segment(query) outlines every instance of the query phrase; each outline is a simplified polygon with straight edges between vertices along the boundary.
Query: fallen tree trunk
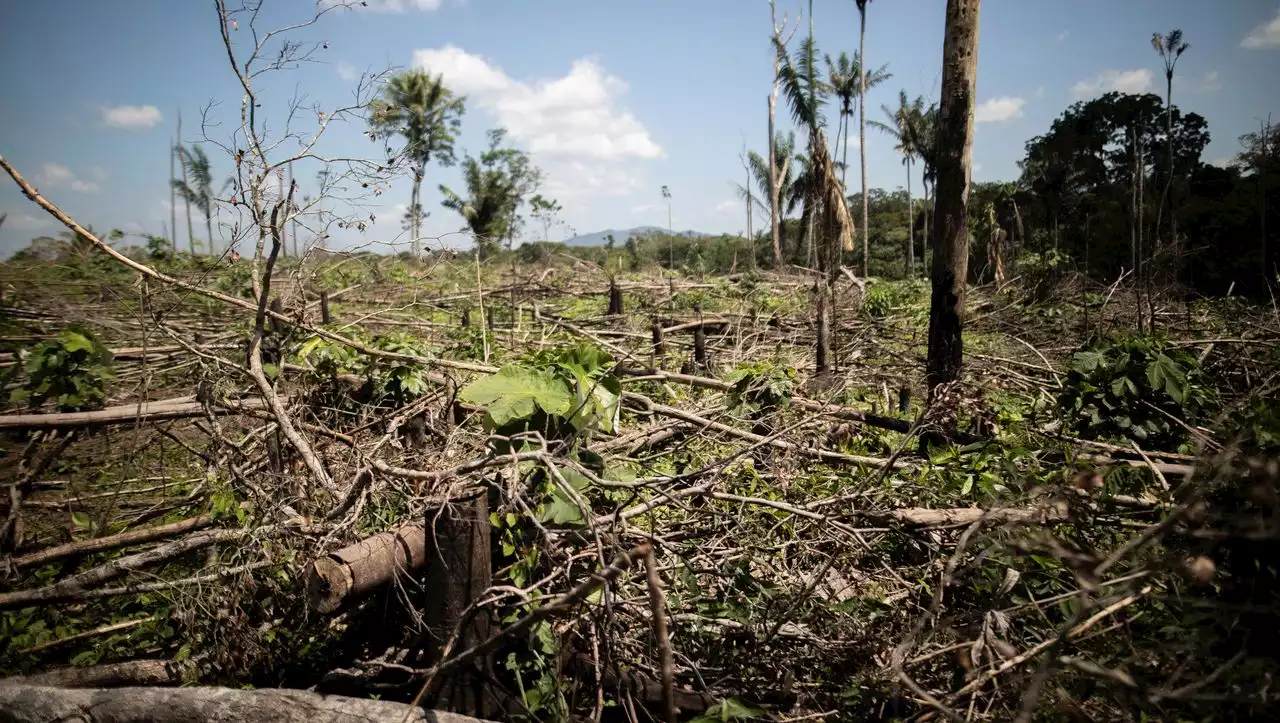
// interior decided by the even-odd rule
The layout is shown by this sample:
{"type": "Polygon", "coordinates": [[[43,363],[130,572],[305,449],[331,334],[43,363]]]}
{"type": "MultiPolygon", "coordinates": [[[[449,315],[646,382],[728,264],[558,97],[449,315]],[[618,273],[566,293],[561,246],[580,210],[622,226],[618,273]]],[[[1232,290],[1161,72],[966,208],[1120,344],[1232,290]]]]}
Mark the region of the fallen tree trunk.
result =
{"type": "Polygon", "coordinates": [[[68,543],[13,558],[11,562],[13,566],[19,568],[42,564],[73,556],[95,553],[153,541],[203,528],[212,524],[213,518],[209,515],[199,516],[162,525],[123,532],[114,535],[68,543]]]}
{"type": "Polygon", "coordinates": [[[112,560],[100,566],[39,588],[0,593],[0,610],[24,607],[36,604],[50,604],[84,599],[86,592],[99,585],[150,565],[167,561],[188,553],[219,543],[247,536],[256,531],[240,529],[217,529],[197,533],[156,547],[152,549],[112,560]]]}
{"type": "MultiPolygon", "coordinates": [[[[10,414],[0,415],[0,429],[70,427],[76,427],[144,421],[148,422],[204,416],[204,407],[198,402],[175,402],[167,400],[149,403],[121,405],[94,411],[81,412],[31,414],[10,414]]],[[[214,414],[230,414],[239,412],[213,407],[214,414]]],[[[249,406],[263,406],[260,400],[245,400],[249,406]]]]}
{"type": "Polygon", "coordinates": [[[403,721],[421,723],[480,723],[481,719],[444,712],[428,711],[402,703],[325,695],[303,691],[278,689],[246,690],[211,687],[168,688],[138,687],[111,689],[69,689],[0,683],[0,718],[28,723],[50,723],[81,720],[86,723],[123,723],[127,722],[170,723],[205,720],[227,723],[366,723],[370,721],[403,721]]]}
{"type": "Polygon", "coordinates": [[[385,585],[399,576],[423,567],[427,558],[424,524],[412,523],[388,532],[383,532],[315,560],[307,569],[306,586],[308,603],[313,610],[323,614],[333,613],[368,593],[385,585]]]}
{"type": "Polygon", "coordinates": [[[45,686],[57,688],[99,688],[131,686],[153,686],[176,685],[181,682],[184,665],[168,660],[160,659],[141,659],[84,667],[70,667],[24,676],[17,676],[0,680],[0,685],[45,686]]]}

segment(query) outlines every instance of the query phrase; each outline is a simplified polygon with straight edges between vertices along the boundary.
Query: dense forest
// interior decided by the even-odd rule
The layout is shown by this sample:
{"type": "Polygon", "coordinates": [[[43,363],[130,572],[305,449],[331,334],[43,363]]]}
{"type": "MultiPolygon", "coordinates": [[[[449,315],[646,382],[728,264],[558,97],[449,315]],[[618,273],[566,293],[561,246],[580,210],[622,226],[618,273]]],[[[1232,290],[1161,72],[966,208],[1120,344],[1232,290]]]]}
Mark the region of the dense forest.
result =
{"type": "Polygon", "coordinates": [[[329,46],[308,34],[367,3],[326,1],[291,24],[269,29],[260,2],[215,1],[218,39],[238,88],[231,141],[172,139],[167,234],[93,230],[3,155],[0,165],[32,207],[63,225],[0,263],[0,456],[0,721],[587,721],[1276,720],[1280,614],[1280,314],[1277,310],[1277,142],[1268,121],[1244,136],[1227,166],[1206,164],[1207,120],[1172,103],[1177,61],[1190,47],[1178,29],[1151,37],[1166,94],[1110,92],[1072,104],[1026,144],[1017,179],[972,183],[980,0],[937,2],[945,33],[936,101],[896,90],[892,66],[863,63],[868,21],[898,8],[857,0],[859,49],[833,57],[817,48],[811,0],[797,25],[774,7],[759,52],[772,67],[767,147],[740,155],[741,234],[675,233],[670,187],[660,187],[668,228],[581,247],[552,241],[565,213],[535,155],[497,126],[478,152],[459,143],[469,101],[429,67],[364,74],[350,106],[311,107],[297,94],[284,118],[256,112],[284,78],[329,46]],[[392,254],[362,247],[377,224],[368,204],[392,193],[409,197],[392,254]],[[906,181],[867,177],[867,134],[893,141],[906,181]],[[338,122],[358,129],[371,152],[361,159],[321,155],[325,133],[338,122]],[[423,230],[430,213],[447,213],[468,243],[457,249],[423,230]]]}

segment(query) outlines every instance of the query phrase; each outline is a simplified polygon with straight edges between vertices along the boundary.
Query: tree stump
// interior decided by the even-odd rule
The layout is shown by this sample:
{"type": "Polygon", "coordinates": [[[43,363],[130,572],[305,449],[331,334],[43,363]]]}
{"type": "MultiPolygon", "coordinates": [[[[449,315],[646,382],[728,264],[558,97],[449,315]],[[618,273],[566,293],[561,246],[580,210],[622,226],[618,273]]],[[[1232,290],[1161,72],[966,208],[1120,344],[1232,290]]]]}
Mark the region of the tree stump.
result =
{"type": "MultiPolygon", "coordinates": [[[[472,491],[440,508],[428,511],[426,520],[427,564],[422,584],[430,596],[424,617],[427,625],[426,665],[433,665],[450,656],[483,642],[489,635],[489,621],[484,614],[474,614],[464,620],[464,614],[492,583],[491,529],[487,488],[472,491]],[[459,634],[451,648],[446,649],[456,629],[459,634]]],[[[486,682],[491,666],[489,658],[479,658],[438,682],[433,691],[428,691],[428,699],[434,707],[469,715],[485,715],[495,707],[486,682]]]]}

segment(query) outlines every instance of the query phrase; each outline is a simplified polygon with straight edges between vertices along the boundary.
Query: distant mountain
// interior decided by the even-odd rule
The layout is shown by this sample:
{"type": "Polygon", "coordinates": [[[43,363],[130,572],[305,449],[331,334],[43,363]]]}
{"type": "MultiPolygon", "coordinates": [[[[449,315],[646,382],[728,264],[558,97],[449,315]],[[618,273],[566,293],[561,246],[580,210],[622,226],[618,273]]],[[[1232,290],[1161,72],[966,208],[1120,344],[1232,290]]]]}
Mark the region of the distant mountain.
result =
{"type": "MultiPolygon", "coordinates": [[[[564,241],[567,246],[587,247],[592,246],[604,246],[607,242],[607,236],[612,235],[617,246],[622,246],[630,237],[655,232],[666,233],[666,229],[656,226],[640,226],[627,229],[608,229],[587,234],[580,234],[564,241]]],[[[700,237],[709,236],[709,234],[689,230],[676,233],[679,235],[691,237],[700,237]]]]}

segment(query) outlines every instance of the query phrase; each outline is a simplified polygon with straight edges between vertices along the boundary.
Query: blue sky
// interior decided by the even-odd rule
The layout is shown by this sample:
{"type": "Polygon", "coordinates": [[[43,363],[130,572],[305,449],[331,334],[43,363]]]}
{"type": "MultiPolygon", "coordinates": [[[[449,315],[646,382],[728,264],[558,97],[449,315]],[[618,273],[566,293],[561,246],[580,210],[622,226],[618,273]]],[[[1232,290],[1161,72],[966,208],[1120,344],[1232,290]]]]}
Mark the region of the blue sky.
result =
{"type": "MultiPolygon", "coordinates": [[[[328,108],[348,101],[360,71],[425,64],[469,98],[459,150],[481,151],[486,129],[503,124],[547,173],[546,193],[561,200],[564,222],[581,232],[667,222],[659,187],[671,187],[675,227],[734,233],[745,228],[745,213],[731,186],[742,178],[739,151],[766,148],[766,98],[770,87],[769,12],[767,0],[703,0],[628,2],[583,0],[370,0],[365,10],[330,13],[301,37],[329,42],[318,63],[263,79],[264,114],[278,128],[295,91],[328,108]]],[[[239,92],[222,46],[212,0],[44,0],[0,3],[0,65],[0,151],[64,209],[95,228],[158,233],[168,218],[168,143],[181,110],[186,142],[227,138],[238,114],[239,92]],[[210,128],[201,131],[201,114],[211,103],[210,128]]],[[[1280,107],[1280,2],[1260,0],[1071,0],[986,0],[981,18],[974,180],[1013,180],[1025,140],[1041,132],[1069,103],[1115,89],[1164,91],[1161,63],[1149,43],[1152,32],[1181,27],[1192,46],[1178,64],[1174,103],[1206,116],[1213,139],[1204,159],[1219,162],[1237,152],[1237,138],[1280,107]]],[[[872,119],[903,90],[935,100],[941,63],[944,0],[879,0],[868,6],[868,64],[887,64],[894,77],[868,97],[872,119]]],[[[0,178],[0,256],[57,226],[21,196],[8,178],[0,178]]],[[[819,48],[832,55],[857,48],[857,14],[853,0],[815,0],[815,26],[819,48]]],[[[379,220],[361,236],[343,231],[330,242],[394,241],[400,233],[397,211],[408,201],[409,185],[401,180],[369,208],[379,220]]],[[[868,129],[869,185],[892,188],[905,185],[905,172],[888,138],[868,129]]],[[[458,216],[439,206],[436,183],[458,185],[455,169],[429,168],[426,232],[440,235],[459,228],[458,216]]],[[[320,146],[327,153],[374,153],[359,124],[331,126],[320,146]]],[[[271,28],[309,16],[313,0],[266,0],[260,26],[271,28]]],[[[796,22],[807,2],[779,0],[779,12],[796,22]]],[[[230,175],[232,162],[210,146],[216,178],[230,175]]],[[[247,40],[244,27],[232,39],[247,40]]]]}

